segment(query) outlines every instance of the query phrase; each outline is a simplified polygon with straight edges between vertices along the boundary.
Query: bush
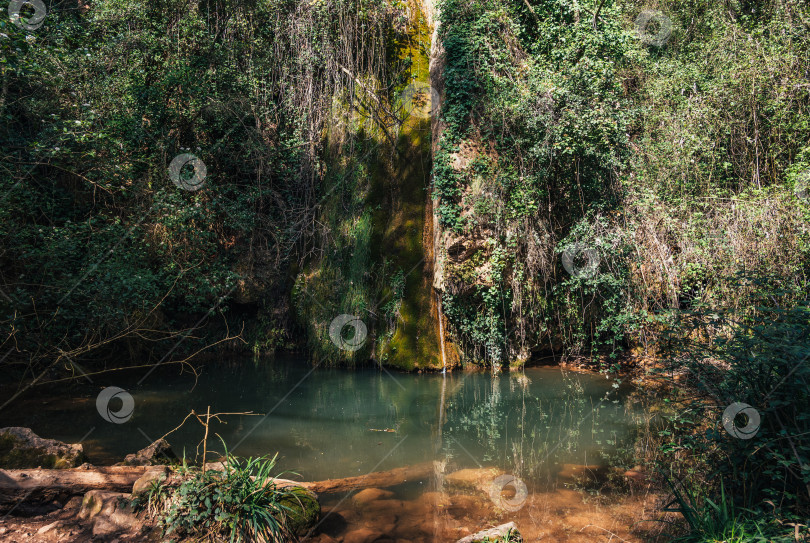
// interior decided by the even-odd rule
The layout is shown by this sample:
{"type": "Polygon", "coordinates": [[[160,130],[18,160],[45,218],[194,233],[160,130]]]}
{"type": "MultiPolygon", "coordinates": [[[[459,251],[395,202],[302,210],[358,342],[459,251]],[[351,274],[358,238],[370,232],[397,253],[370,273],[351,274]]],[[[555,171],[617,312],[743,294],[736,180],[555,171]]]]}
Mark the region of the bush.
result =
{"type": "Polygon", "coordinates": [[[247,541],[254,542],[269,541],[278,542],[294,540],[296,532],[309,527],[320,511],[317,502],[310,492],[301,487],[278,487],[272,474],[276,458],[262,457],[241,460],[227,455],[223,471],[191,468],[184,463],[179,472],[184,481],[176,488],[169,488],[162,482],[154,484],[139,506],[156,518],[164,533],[210,541],[247,541]]]}
{"type": "Polygon", "coordinates": [[[709,311],[703,308],[683,314],[679,329],[681,335],[674,342],[676,354],[670,369],[687,371],[691,383],[701,395],[690,400],[679,416],[673,417],[662,467],[675,492],[676,501],[693,530],[723,533],[732,526],[741,527],[739,518],[758,526],[757,531],[793,532],[793,527],[786,526],[810,517],[810,390],[810,308],[806,301],[795,304],[788,302],[797,294],[779,290],[771,278],[740,275],[734,280],[739,296],[750,304],[747,311],[709,311]]]}

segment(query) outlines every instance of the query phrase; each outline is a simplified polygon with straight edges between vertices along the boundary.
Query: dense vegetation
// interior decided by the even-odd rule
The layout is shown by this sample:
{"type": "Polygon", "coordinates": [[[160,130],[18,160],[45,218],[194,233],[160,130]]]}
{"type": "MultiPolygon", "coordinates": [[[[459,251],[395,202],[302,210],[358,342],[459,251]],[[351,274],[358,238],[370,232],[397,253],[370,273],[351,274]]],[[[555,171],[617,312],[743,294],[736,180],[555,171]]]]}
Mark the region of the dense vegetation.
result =
{"type": "Polygon", "coordinates": [[[375,2],[342,1],[326,4],[280,0],[247,5],[237,2],[94,2],[92,6],[68,1],[51,4],[43,27],[34,32],[0,20],[2,95],[0,99],[2,258],[3,359],[6,365],[37,376],[47,367],[71,376],[73,361],[106,360],[109,367],[160,360],[172,361],[209,343],[241,332],[249,347],[265,351],[289,346],[294,324],[288,302],[293,270],[323,248],[314,246],[323,169],[324,132],[336,97],[348,93],[353,79],[342,70],[370,76],[385,68],[380,48],[393,17],[375,2]],[[197,178],[193,162],[174,172],[170,169],[176,156],[197,155],[206,168],[197,178]]]}
{"type": "Polygon", "coordinates": [[[573,0],[518,2],[446,0],[442,12],[441,38],[446,51],[442,116],[446,126],[436,158],[435,191],[441,199],[440,218],[453,237],[448,248],[445,306],[466,353],[474,360],[518,363],[536,352],[611,354],[635,345],[655,351],[661,330],[670,328],[672,311],[692,309],[704,302],[717,307],[742,308],[751,301],[736,295],[733,279],[740,270],[777,276],[803,300],[808,272],[807,202],[799,189],[808,166],[808,48],[807,5],[797,2],[672,2],[652,10],[637,2],[597,2],[597,13],[573,0]],[[653,25],[639,32],[642,15],[653,25]]]}
{"type": "MultiPolygon", "coordinates": [[[[401,368],[440,367],[440,345],[433,316],[439,296],[453,343],[465,366],[518,366],[547,354],[581,357],[611,372],[632,353],[666,360],[671,374],[681,374],[652,463],[671,488],[695,538],[776,540],[810,515],[810,438],[808,274],[810,270],[810,6],[798,0],[667,0],[651,6],[635,0],[442,0],[438,5],[439,70],[429,78],[430,29],[414,3],[397,0],[171,0],[164,2],[56,0],[41,29],[0,21],[0,365],[22,385],[74,378],[86,363],[90,372],[185,360],[212,345],[258,352],[305,349],[314,360],[348,364],[373,360],[401,368]],[[432,83],[441,98],[438,139],[431,142],[430,119],[412,115],[407,88],[432,83]],[[440,229],[437,255],[428,250],[430,198],[440,229]],[[741,438],[728,429],[751,423],[754,410],[760,419],[755,435],[741,438]],[[741,420],[722,418],[727,405],[753,406],[741,420]],[[346,323],[353,323],[355,337],[342,336],[346,323]],[[434,261],[439,290],[430,288],[434,261]]],[[[212,487],[200,477],[188,493],[212,487]]]]}
{"type": "Polygon", "coordinates": [[[665,2],[652,8],[639,2],[598,2],[588,7],[575,0],[535,0],[526,2],[444,0],[439,34],[445,49],[443,131],[434,167],[438,212],[447,234],[443,304],[462,351],[471,362],[519,365],[539,354],[586,355],[610,372],[629,350],[668,358],[670,375],[684,373],[686,386],[677,385],[666,400],[672,404],[648,462],[669,483],[691,529],[687,539],[697,541],[790,540],[807,515],[810,498],[810,422],[803,412],[808,398],[808,211],[806,187],[810,155],[810,86],[810,9],[801,2],[665,2]],[[734,436],[733,428],[755,428],[753,435],[734,436]],[[751,408],[741,414],[724,408],[743,404],[751,408]]]}

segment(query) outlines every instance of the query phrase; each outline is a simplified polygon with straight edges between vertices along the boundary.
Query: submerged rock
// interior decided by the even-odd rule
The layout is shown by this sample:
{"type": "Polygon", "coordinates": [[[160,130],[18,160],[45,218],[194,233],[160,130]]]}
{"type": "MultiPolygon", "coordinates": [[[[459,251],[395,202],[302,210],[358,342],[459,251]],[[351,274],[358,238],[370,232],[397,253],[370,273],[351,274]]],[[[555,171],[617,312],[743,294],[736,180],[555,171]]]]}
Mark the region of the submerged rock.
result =
{"type": "Polygon", "coordinates": [[[63,469],[77,467],[83,462],[84,456],[83,449],[80,444],[67,444],[57,440],[41,438],[28,428],[20,427],[9,427],[0,429],[0,468],[10,469],[43,468],[63,469]]]}
{"type": "Polygon", "coordinates": [[[462,490],[476,490],[488,494],[491,483],[495,478],[504,472],[496,468],[477,468],[475,469],[465,469],[459,470],[450,474],[445,477],[445,484],[449,489],[462,490]]]}
{"type": "Polygon", "coordinates": [[[522,538],[514,522],[510,522],[496,527],[481,531],[458,540],[457,543],[480,543],[485,541],[493,543],[497,541],[521,542],[522,538]]]}
{"type": "Polygon", "coordinates": [[[348,532],[343,539],[343,543],[372,543],[386,534],[367,528],[361,528],[348,532]]]}
{"type": "Polygon", "coordinates": [[[374,501],[389,499],[393,497],[394,493],[390,491],[374,488],[368,488],[359,492],[352,497],[352,501],[355,505],[360,506],[366,505],[374,501]]]}

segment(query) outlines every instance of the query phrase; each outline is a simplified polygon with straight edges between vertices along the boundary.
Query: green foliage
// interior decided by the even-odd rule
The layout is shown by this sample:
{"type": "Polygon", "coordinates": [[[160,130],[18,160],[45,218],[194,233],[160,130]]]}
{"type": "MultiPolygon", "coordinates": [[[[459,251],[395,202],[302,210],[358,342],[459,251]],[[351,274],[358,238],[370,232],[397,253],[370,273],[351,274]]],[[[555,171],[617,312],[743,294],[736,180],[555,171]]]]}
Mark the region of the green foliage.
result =
{"type": "Polygon", "coordinates": [[[434,166],[434,191],[440,223],[462,242],[485,238],[485,258],[493,257],[496,247],[509,254],[498,286],[485,265],[450,256],[451,323],[469,359],[503,363],[539,350],[614,357],[633,344],[650,345],[666,326],[654,313],[662,309],[688,309],[707,301],[719,307],[739,307],[732,283],[724,279],[744,269],[777,275],[794,285],[805,285],[808,261],[807,206],[793,195],[806,179],[810,97],[805,84],[810,36],[805,25],[795,23],[810,16],[806,2],[760,3],[669,2],[656,8],[672,25],[672,35],[657,47],[639,38],[634,20],[648,5],[634,1],[599,3],[598,16],[574,0],[533,0],[522,2],[445,0],[442,4],[440,36],[445,49],[443,131],[434,166]],[[561,255],[575,242],[598,247],[601,264],[595,277],[573,278],[561,267],[561,255]],[[494,290],[500,309],[484,300],[494,290]]]}
{"type": "Polygon", "coordinates": [[[790,303],[797,293],[784,291],[771,278],[740,276],[734,280],[738,293],[751,308],[744,312],[697,310],[683,315],[679,335],[672,340],[677,354],[672,363],[674,370],[686,369],[702,395],[687,402],[667,430],[662,467],[668,478],[679,481],[676,496],[689,523],[698,534],[706,531],[719,538],[719,533],[741,525],[737,517],[743,516],[768,528],[786,531],[775,524],[775,519],[783,523],[798,522],[810,514],[810,418],[805,407],[810,404],[810,306],[790,303]],[[760,418],[759,425],[747,415],[737,415],[733,428],[743,428],[750,422],[754,430],[739,438],[728,430],[731,420],[723,420],[724,409],[735,402],[752,406],[760,418]]]}
{"type": "Polygon", "coordinates": [[[727,495],[721,484],[719,500],[715,503],[705,492],[698,489],[692,490],[682,485],[670,485],[678,508],[668,510],[681,512],[689,529],[689,534],[678,537],[672,541],[686,543],[755,543],[778,542],[787,543],[796,539],[784,530],[774,530],[775,526],[768,526],[768,522],[763,518],[744,518],[752,512],[737,509],[732,499],[727,495]]]}
{"type": "Polygon", "coordinates": [[[189,467],[184,463],[177,473],[184,481],[176,488],[165,487],[162,482],[153,485],[138,505],[157,517],[164,534],[207,541],[291,541],[295,539],[290,521],[310,498],[302,488],[280,488],[275,485],[273,472],[276,458],[262,457],[241,460],[229,455],[226,459],[223,470],[201,470],[189,467]]]}
{"type": "MultiPolygon", "coordinates": [[[[0,203],[3,291],[0,301],[5,342],[16,347],[7,362],[41,366],[64,352],[83,358],[118,358],[117,365],[154,356],[176,345],[176,331],[209,324],[213,312],[245,320],[286,311],[289,267],[301,260],[307,250],[321,169],[322,134],[337,82],[330,75],[335,56],[345,52],[348,38],[336,22],[335,12],[363,12],[361,0],[318,3],[303,12],[290,0],[203,2],[171,1],[153,5],[102,0],[83,10],[58,3],[51,5],[43,27],[29,35],[6,20],[0,22],[0,60],[0,203]],[[166,170],[174,157],[182,153],[195,153],[208,167],[203,187],[193,193],[172,184],[166,170]]],[[[196,349],[208,338],[200,331],[180,342],[179,351],[196,349]]],[[[257,331],[257,349],[284,343],[257,331]]]]}

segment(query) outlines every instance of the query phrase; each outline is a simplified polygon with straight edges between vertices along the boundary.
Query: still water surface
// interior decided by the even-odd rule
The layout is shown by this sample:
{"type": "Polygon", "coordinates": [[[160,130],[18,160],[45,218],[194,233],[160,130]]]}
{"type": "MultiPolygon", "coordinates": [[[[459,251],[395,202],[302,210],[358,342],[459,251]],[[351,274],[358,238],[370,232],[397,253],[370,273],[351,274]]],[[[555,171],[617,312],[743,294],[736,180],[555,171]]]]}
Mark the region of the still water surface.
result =
{"type": "MultiPolygon", "coordinates": [[[[593,464],[614,451],[631,430],[626,390],[600,375],[566,372],[557,368],[532,368],[520,373],[493,375],[489,373],[406,374],[376,370],[314,369],[301,359],[254,363],[243,360],[205,366],[197,382],[192,375],[169,371],[152,374],[139,385],[142,374],[97,379],[72,388],[65,398],[29,397],[1,421],[3,425],[27,425],[41,436],[82,443],[92,463],[116,462],[178,426],[192,409],[198,412],[254,412],[256,416],[232,415],[212,424],[211,433],[220,435],[230,451],[241,456],[279,454],[279,468],[296,471],[309,480],[342,477],[432,460],[450,461],[464,467],[492,465],[511,470],[530,462],[535,467],[556,462],[593,464]],[[96,396],[104,386],[118,386],[132,394],[135,409],[131,419],[122,425],[105,421],[96,410],[96,396]]],[[[199,424],[191,420],[168,438],[177,453],[193,457],[204,432],[199,424]]],[[[222,443],[215,437],[208,447],[222,452],[222,443]]],[[[109,406],[114,412],[121,404],[114,397],[109,406]]]]}
{"type": "MultiPolygon", "coordinates": [[[[278,455],[278,469],[296,472],[303,481],[353,476],[432,461],[445,473],[467,468],[493,467],[522,478],[531,494],[519,513],[494,509],[485,495],[477,497],[437,494],[437,479],[398,488],[391,512],[377,511],[366,520],[361,511],[340,511],[348,521],[335,529],[335,538],[354,529],[407,530],[396,537],[423,541],[453,540],[471,525],[509,520],[516,515],[527,515],[540,534],[558,533],[556,540],[580,540],[569,533],[573,514],[588,520],[602,515],[559,478],[570,464],[604,465],[631,445],[637,412],[632,400],[632,389],[601,375],[569,372],[556,368],[530,368],[522,372],[495,376],[489,373],[404,374],[375,369],[352,370],[313,368],[301,359],[267,361],[236,360],[204,366],[198,378],[164,368],[142,380],[143,374],[105,376],[74,385],[66,396],[49,397],[41,392],[22,400],[0,419],[0,426],[17,425],[30,427],[41,436],[82,443],[92,464],[114,463],[177,427],[193,408],[197,413],[252,412],[258,415],[229,415],[212,424],[211,433],[221,437],[229,451],[240,456],[278,455]],[[99,390],[110,385],[125,389],[134,399],[133,417],[123,425],[104,421],[95,406],[99,390]],[[414,507],[428,507],[434,514],[414,510],[408,519],[408,502],[414,507]],[[375,525],[390,516],[384,529],[375,525]]],[[[194,419],[167,437],[178,455],[196,456],[204,430],[194,419]]],[[[222,442],[216,437],[209,439],[209,451],[224,452],[222,442]]],[[[331,506],[343,509],[353,502],[344,499],[331,506]]],[[[617,529],[614,516],[603,519],[617,529]]],[[[116,411],[120,405],[114,399],[109,407],[116,411]]],[[[594,532],[588,541],[601,539],[594,532]]]]}

